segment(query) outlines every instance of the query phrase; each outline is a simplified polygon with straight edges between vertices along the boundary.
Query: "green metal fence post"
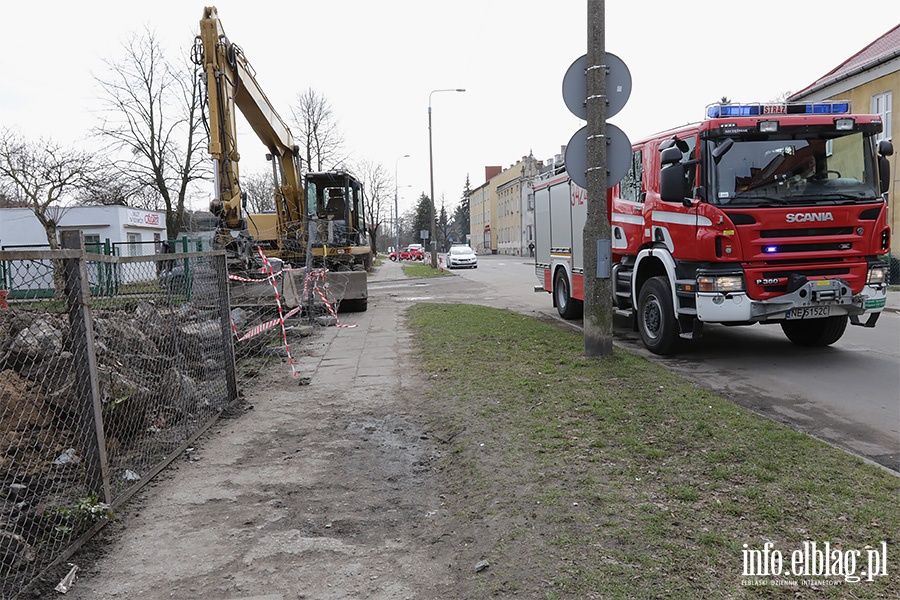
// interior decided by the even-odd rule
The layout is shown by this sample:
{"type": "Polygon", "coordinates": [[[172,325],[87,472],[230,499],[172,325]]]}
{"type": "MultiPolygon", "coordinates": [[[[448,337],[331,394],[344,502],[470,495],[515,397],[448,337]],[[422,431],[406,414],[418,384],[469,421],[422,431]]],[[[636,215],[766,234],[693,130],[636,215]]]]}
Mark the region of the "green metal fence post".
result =
{"type": "MultiPolygon", "coordinates": [[[[187,299],[189,302],[192,298],[191,289],[192,291],[192,274],[190,268],[190,260],[186,258],[184,260],[185,286],[187,299]]],[[[190,251],[189,244],[189,240],[187,236],[183,236],[182,243],[183,252],[187,253],[190,251]]]]}

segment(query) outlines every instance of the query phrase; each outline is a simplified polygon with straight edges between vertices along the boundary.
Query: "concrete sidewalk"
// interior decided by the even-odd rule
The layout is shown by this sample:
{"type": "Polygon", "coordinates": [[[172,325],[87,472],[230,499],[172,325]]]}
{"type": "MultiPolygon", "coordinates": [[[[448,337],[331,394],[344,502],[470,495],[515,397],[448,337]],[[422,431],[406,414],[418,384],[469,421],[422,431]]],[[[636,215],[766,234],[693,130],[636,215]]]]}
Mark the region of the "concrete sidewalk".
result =
{"type": "MultiPolygon", "coordinates": [[[[314,377],[313,382],[330,382],[332,386],[343,387],[352,385],[373,386],[397,384],[397,357],[402,348],[408,347],[408,335],[401,327],[399,312],[393,302],[377,293],[370,293],[369,309],[362,313],[339,313],[339,327],[324,328],[315,342],[318,347],[317,351],[301,356],[298,362],[298,375],[314,377]]],[[[405,279],[399,265],[387,261],[369,277],[369,285],[394,279],[405,279]]]]}
{"type": "Polygon", "coordinates": [[[900,312],[900,290],[888,290],[887,297],[885,307],[885,311],[896,312],[900,312]]]}
{"type": "Polygon", "coordinates": [[[368,311],[339,315],[342,328],[328,327],[292,346],[298,377],[294,378],[286,360],[243,388],[252,409],[234,419],[224,419],[196,443],[197,450],[176,461],[124,508],[122,515],[70,561],[83,567],[67,598],[89,600],[114,598],[244,600],[375,598],[390,600],[453,597],[455,574],[448,566],[447,551],[433,538],[446,519],[430,464],[438,452],[418,403],[421,385],[415,370],[402,368],[410,362],[409,335],[403,327],[402,304],[377,287],[397,277],[397,287],[411,286],[397,264],[386,263],[372,275],[368,311]],[[102,556],[94,563],[82,556],[100,548],[102,556]],[[301,377],[310,377],[309,385],[300,385],[301,377]]]}

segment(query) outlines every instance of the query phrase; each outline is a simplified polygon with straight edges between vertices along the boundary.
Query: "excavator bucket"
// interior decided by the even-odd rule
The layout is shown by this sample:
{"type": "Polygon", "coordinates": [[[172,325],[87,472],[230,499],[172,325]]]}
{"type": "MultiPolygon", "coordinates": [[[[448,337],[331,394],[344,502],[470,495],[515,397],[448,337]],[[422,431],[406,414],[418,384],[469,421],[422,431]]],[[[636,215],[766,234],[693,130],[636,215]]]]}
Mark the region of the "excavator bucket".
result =
{"type": "Polygon", "coordinates": [[[338,312],[361,312],[367,310],[367,273],[363,271],[326,271],[322,269],[315,269],[308,278],[306,268],[284,271],[282,300],[288,308],[300,305],[307,307],[311,306],[317,309],[334,309],[338,312]]]}

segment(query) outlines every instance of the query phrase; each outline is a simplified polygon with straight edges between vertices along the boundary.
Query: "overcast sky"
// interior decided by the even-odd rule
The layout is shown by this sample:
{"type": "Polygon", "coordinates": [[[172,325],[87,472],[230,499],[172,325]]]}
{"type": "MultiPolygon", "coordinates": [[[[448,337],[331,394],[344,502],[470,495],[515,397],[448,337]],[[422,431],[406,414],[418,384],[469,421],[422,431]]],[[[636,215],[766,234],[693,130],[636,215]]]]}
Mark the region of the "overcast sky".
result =
{"type": "MultiPolygon", "coordinates": [[[[468,174],[473,188],[483,183],[485,165],[509,166],[531,151],[539,160],[553,156],[584,123],[569,113],[561,97],[562,78],[569,65],[586,51],[586,0],[383,0],[277,1],[219,0],[215,3],[229,39],[243,48],[271,102],[286,120],[298,93],[311,87],[329,99],[353,159],[381,162],[392,177],[396,168],[402,212],[429,188],[428,143],[428,94],[435,89],[466,88],[466,93],[437,93],[432,96],[435,197],[452,209],[459,201],[468,174]]],[[[633,78],[632,96],[622,112],[610,119],[634,141],[658,131],[704,118],[704,108],[724,95],[736,101],[767,101],[807,86],[900,22],[900,1],[872,0],[845,10],[832,9],[833,3],[789,0],[764,3],[709,1],[610,0],[606,2],[606,49],[627,63],[633,78]]],[[[124,39],[148,27],[154,31],[170,56],[190,50],[205,5],[184,0],[158,0],[148,3],[103,0],[47,1],[7,2],[0,20],[0,125],[18,128],[29,140],[47,136],[64,145],[87,145],[84,136],[97,122],[98,89],[93,77],[105,74],[103,60],[122,60],[124,39]]],[[[243,174],[265,170],[264,149],[247,128],[239,140],[243,174]]],[[[205,190],[193,201],[193,208],[206,208],[211,191],[205,190]]]]}

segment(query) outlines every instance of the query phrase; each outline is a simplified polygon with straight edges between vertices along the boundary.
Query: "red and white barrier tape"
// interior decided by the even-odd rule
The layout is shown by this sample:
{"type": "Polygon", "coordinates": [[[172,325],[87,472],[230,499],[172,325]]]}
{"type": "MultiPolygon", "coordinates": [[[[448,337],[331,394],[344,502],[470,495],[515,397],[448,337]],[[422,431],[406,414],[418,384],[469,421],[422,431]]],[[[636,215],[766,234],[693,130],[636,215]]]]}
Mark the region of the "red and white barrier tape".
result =
{"type": "Polygon", "coordinates": [[[357,324],[348,325],[340,323],[336,311],[331,302],[329,302],[323,289],[327,291],[327,284],[325,280],[326,269],[315,269],[304,279],[304,288],[303,293],[304,297],[308,297],[310,281],[313,286],[313,291],[317,294],[324,304],[329,313],[335,320],[335,327],[340,328],[356,328],[357,324]],[[320,280],[323,285],[318,285],[320,280]]]}
{"type": "Polygon", "coordinates": [[[282,322],[283,319],[287,319],[293,316],[302,309],[299,305],[284,315],[283,318],[276,318],[262,324],[258,325],[250,330],[236,341],[245,341],[261,333],[282,322]]]}
{"type": "Polygon", "coordinates": [[[258,251],[269,274],[269,279],[275,293],[276,304],[278,311],[278,322],[281,326],[283,342],[292,371],[293,376],[296,377],[297,373],[290,351],[284,324],[284,316],[274,272],[262,248],[257,247],[258,251]]]}
{"type": "Polygon", "coordinates": [[[227,277],[231,280],[249,283],[266,283],[279,276],[283,273],[283,270],[278,272],[259,279],[246,278],[231,274],[227,277]]]}
{"type": "MultiPolygon", "coordinates": [[[[265,323],[258,325],[247,332],[236,341],[240,342],[248,340],[277,325],[281,325],[283,342],[293,374],[296,378],[297,372],[290,351],[286,335],[285,320],[298,313],[302,308],[302,303],[285,314],[282,308],[280,296],[277,286],[276,279],[286,270],[290,271],[303,269],[284,269],[277,273],[273,273],[271,265],[261,248],[257,248],[269,275],[263,279],[250,279],[229,275],[230,279],[238,281],[255,283],[268,282],[273,286],[279,316],[265,323]]],[[[326,269],[316,269],[309,272],[304,279],[303,297],[308,297],[311,285],[313,290],[322,301],[329,313],[335,320],[335,327],[342,328],[356,328],[357,324],[346,325],[340,323],[333,303],[329,301],[326,294],[328,287],[325,281],[326,269]]],[[[232,328],[236,338],[239,334],[232,319],[232,328]]]]}

